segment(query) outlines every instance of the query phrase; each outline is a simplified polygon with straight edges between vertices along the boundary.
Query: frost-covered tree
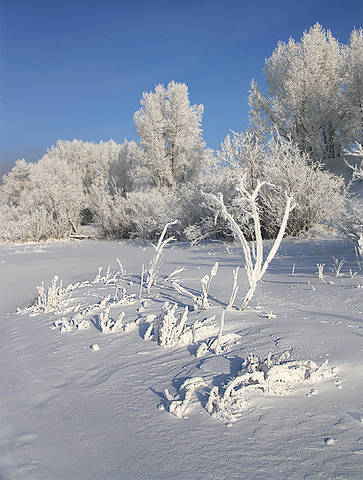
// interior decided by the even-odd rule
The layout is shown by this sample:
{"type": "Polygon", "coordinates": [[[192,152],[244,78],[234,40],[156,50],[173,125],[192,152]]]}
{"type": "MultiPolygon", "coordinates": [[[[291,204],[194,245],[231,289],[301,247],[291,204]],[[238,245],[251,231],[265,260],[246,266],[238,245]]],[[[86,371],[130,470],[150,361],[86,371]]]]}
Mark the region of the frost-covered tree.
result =
{"type": "Polygon", "coordinates": [[[344,134],[349,138],[355,142],[362,143],[363,118],[363,29],[352,31],[349,44],[345,49],[345,81],[346,89],[344,97],[345,101],[345,109],[350,113],[345,120],[343,127],[344,134]]]}
{"type": "Polygon", "coordinates": [[[327,168],[340,172],[345,165],[343,161],[343,150],[356,140],[361,143],[362,135],[362,74],[363,68],[362,43],[362,30],[352,32],[350,45],[344,47],[334,38],[330,31],[326,31],[318,23],[305,32],[299,42],[291,38],[287,43],[280,42],[270,57],[265,61],[264,72],[268,91],[264,95],[259,89],[256,83],[252,80],[250,94],[250,117],[253,128],[260,132],[274,134],[277,128],[279,134],[292,140],[315,161],[325,164],[327,168]]]}
{"type": "Polygon", "coordinates": [[[34,164],[28,163],[23,159],[19,159],[21,160],[17,160],[14,166],[8,174],[3,176],[3,183],[0,187],[0,202],[1,202],[10,206],[18,206],[21,200],[21,197],[25,194],[29,187],[29,181],[34,164]]]}
{"type": "Polygon", "coordinates": [[[136,129],[139,136],[143,154],[139,167],[136,172],[138,178],[147,178],[150,186],[155,187],[172,187],[192,181],[199,177],[209,156],[202,138],[202,131],[201,126],[203,111],[203,105],[190,105],[188,88],[185,84],[171,81],[166,88],[162,85],[157,85],[154,92],[144,92],[141,101],[141,108],[135,113],[134,118],[136,129]]]}
{"type": "Polygon", "coordinates": [[[47,158],[51,161],[64,161],[80,175],[82,182],[82,186],[83,192],[88,201],[92,203],[93,186],[103,184],[108,184],[110,177],[110,165],[118,162],[122,146],[116,143],[112,140],[105,142],[102,141],[98,143],[90,142],[86,142],[76,139],[72,141],[64,140],[58,140],[56,145],[47,150],[43,158],[47,158]]]}
{"type": "Polygon", "coordinates": [[[61,238],[68,235],[72,230],[77,231],[81,210],[84,204],[84,196],[82,190],[81,176],[63,159],[53,158],[44,156],[37,164],[28,164],[24,161],[17,162],[14,168],[4,179],[4,184],[0,188],[0,227],[0,236],[3,240],[12,241],[42,240],[50,238],[61,238]]]}
{"type": "Polygon", "coordinates": [[[135,184],[135,172],[139,165],[140,165],[143,153],[140,147],[136,142],[125,140],[119,149],[118,155],[111,159],[109,173],[111,186],[124,196],[129,192],[133,191],[138,185],[135,184]]]}
{"type": "Polygon", "coordinates": [[[52,229],[50,236],[57,238],[66,236],[72,231],[77,232],[80,217],[80,213],[85,204],[85,199],[82,193],[82,179],[75,168],[73,168],[63,159],[54,159],[45,155],[33,168],[30,180],[31,194],[28,196],[27,201],[33,203],[34,207],[39,206],[43,208],[47,213],[52,229]]]}
{"type": "MultiPolygon", "coordinates": [[[[250,194],[256,189],[259,179],[265,183],[256,200],[260,214],[261,230],[263,238],[276,238],[284,214],[285,192],[294,198],[296,205],[289,217],[286,227],[286,233],[293,236],[304,233],[321,224],[331,224],[337,215],[342,215],[345,209],[346,195],[344,179],[324,170],[320,164],[312,161],[306,153],[301,151],[297,144],[276,134],[266,143],[253,134],[249,132],[244,134],[236,133],[227,136],[221,147],[221,151],[217,152],[218,162],[205,179],[203,189],[210,194],[222,193],[226,207],[242,230],[247,239],[255,239],[253,216],[245,194],[238,187],[241,178],[244,177],[244,186],[250,194]]],[[[186,236],[192,241],[218,234],[222,237],[228,235],[228,225],[221,216],[217,218],[200,210],[200,221],[186,228],[186,236]]],[[[202,202],[194,202],[198,205],[202,202]]]]}

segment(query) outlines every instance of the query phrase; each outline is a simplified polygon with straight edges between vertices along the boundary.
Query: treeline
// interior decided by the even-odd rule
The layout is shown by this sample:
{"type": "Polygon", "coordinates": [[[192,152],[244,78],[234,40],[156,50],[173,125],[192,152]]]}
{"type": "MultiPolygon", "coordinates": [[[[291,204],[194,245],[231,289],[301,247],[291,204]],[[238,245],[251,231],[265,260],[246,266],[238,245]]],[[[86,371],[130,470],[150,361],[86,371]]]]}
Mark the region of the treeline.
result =
{"type": "Polygon", "coordinates": [[[342,45],[317,23],[296,42],[292,39],[286,44],[280,43],[265,64],[267,91],[264,95],[252,80],[250,95],[250,126],[247,132],[228,135],[217,152],[207,149],[202,136],[203,105],[190,105],[188,89],[185,84],[172,82],[166,87],[159,85],[151,92],[142,94],[141,108],[133,115],[139,142],[127,141],[120,145],[111,140],[107,142],[59,141],[35,164],[20,160],[4,178],[0,190],[0,240],[5,241],[26,241],[68,237],[71,232],[79,232],[81,225],[100,224],[104,236],[118,238],[140,237],[146,239],[155,238],[167,222],[178,220],[173,232],[178,238],[195,241],[209,236],[226,237],[228,230],[223,221],[218,217],[200,192],[222,193],[226,205],[249,237],[251,218],[248,206],[239,186],[241,181],[252,192],[258,179],[266,182],[258,201],[264,238],[274,238],[283,213],[285,194],[294,194],[297,205],[290,217],[286,233],[296,235],[323,223],[336,223],[338,218],[344,216],[348,199],[343,178],[336,175],[349,168],[345,165],[346,154],[356,142],[362,143],[363,107],[363,30],[352,32],[349,45],[342,45]]]}

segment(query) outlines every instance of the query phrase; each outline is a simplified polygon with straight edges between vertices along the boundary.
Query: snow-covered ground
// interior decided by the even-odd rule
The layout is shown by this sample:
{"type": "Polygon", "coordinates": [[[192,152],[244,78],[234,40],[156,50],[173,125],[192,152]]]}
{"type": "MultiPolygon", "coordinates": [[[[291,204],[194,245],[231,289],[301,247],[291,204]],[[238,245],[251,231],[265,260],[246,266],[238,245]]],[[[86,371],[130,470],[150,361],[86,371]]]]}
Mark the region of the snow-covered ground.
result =
{"type": "MultiPolygon", "coordinates": [[[[322,240],[285,240],[246,312],[227,311],[221,353],[215,354],[211,345],[218,332],[221,308],[227,304],[231,292],[234,268],[242,263],[239,246],[214,243],[192,247],[179,244],[166,249],[157,284],[139,300],[141,265],[147,266],[153,254],[152,247],[126,242],[92,241],[0,246],[1,389],[0,398],[0,479],[60,480],[65,479],[189,480],[248,479],[359,479],[363,468],[363,273],[359,271],[352,243],[339,239],[322,240]],[[189,310],[179,345],[163,348],[158,345],[157,322],[152,318],[160,314],[164,301],[178,302],[177,314],[193,303],[191,298],[176,291],[167,276],[179,266],[187,267],[175,277],[180,285],[198,296],[202,276],[209,273],[215,262],[219,262],[218,274],[212,279],[209,298],[212,308],[200,311],[189,310]],[[248,358],[255,366],[241,372],[253,379],[248,385],[240,383],[223,405],[223,391],[235,380],[240,381],[242,362],[248,358]],[[71,288],[46,306],[47,289],[55,275],[71,288]],[[250,354],[265,360],[270,352],[275,356],[289,351],[290,357],[255,380],[268,363],[258,363],[250,354]],[[43,299],[35,307],[36,287],[44,283],[43,299]],[[345,260],[339,277],[331,270],[341,259],[345,260]],[[323,282],[318,279],[317,264],[325,264],[323,282]],[[219,387],[214,404],[209,394],[212,387],[219,387]],[[117,257],[127,271],[122,276],[117,257]],[[211,349],[198,349],[203,341],[211,349]]],[[[239,305],[248,287],[242,268],[239,277],[239,292],[235,305],[239,305]]]]}

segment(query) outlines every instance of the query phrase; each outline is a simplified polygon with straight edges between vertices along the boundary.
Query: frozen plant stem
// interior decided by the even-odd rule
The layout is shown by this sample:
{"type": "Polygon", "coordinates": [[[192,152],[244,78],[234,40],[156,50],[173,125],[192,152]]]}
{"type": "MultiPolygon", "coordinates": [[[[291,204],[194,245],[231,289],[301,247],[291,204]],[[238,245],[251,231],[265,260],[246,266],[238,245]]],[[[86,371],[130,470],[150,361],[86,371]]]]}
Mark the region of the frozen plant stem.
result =
{"type": "Polygon", "coordinates": [[[237,267],[237,268],[233,270],[233,285],[231,295],[228,304],[226,308],[222,308],[220,323],[220,327],[216,345],[215,352],[216,354],[220,353],[220,346],[224,327],[226,311],[230,311],[233,309],[233,305],[239,288],[237,285],[239,271],[239,267],[237,267]]]}
{"type": "Polygon", "coordinates": [[[334,265],[336,277],[344,276],[343,275],[341,272],[342,267],[346,262],[343,258],[339,263],[338,259],[334,259],[334,265]]]}
{"type": "Polygon", "coordinates": [[[318,277],[320,282],[322,283],[326,283],[324,276],[324,268],[325,264],[317,264],[318,272],[318,277]]]}
{"type": "Polygon", "coordinates": [[[285,232],[289,215],[295,206],[292,196],[286,195],[286,202],[284,214],[278,234],[270,251],[265,261],[263,263],[263,244],[259,214],[256,200],[261,188],[265,183],[258,180],[255,190],[250,194],[245,186],[242,179],[240,186],[240,190],[245,196],[251,208],[251,213],[253,220],[256,245],[255,252],[253,247],[249,245],[241,229],[231,214],[227,211],[222,194],[216,195],[202,192],[203,195],[217,205],[223,218],[227,221],[231,230],[239,240],[241,244],[245,260],[245,266],[249,283],[249,289],[242,303],[241,310],[245,310],[249,302],[253,297],[258,281],[262,278],[279,247],[285,232]]]}
{"type": "Polygon", "coordinates": [[[142,294],[144,278],[145,269],[144,268],[144,264],[142,264],[142,268],[141,273],[140,282],[139,299],[143,298],[142,297],[142,294]]]}
{"type": "Polygon", "coordinates": [[[231,310],[233,309],[233,305],[237,295],[239,288],[237,285],[239,270],[239,266],[237,266],[236,269],[233,270],[233,285],[231,294],[229,302],[227,306],[227,310],[231,310]]]}
{"type": "Polygon", "coordinates": [[[296,265],[294,263],[293,265],[291,273],[291,276],[294,276],[295,274],[295,269],[296,265]]]}
{"type": "Polygon", "coordinates": [[[150,294],[151,287],[155,284],[156,279],[161,261],[162,252],[165,246],[176,238],[170,237],[164,240],[165,235],[168,228],[169,227],[177,223],[177,220],[166,224],[159,238],[158,242],[156,246],[154,246],[155,250],[154,256],[150,264],[147,277],[146,284],[148,294],[150,294]]]}
{"type": "Polygon", "coordinates": [[[220,322],[220,326],[216,344],[215,349],[215,353],[218,354],[220,353],[220,346],[223,333],[224,326],[225,320],[226,309],[222,307],[221,317],[220,322]]]}

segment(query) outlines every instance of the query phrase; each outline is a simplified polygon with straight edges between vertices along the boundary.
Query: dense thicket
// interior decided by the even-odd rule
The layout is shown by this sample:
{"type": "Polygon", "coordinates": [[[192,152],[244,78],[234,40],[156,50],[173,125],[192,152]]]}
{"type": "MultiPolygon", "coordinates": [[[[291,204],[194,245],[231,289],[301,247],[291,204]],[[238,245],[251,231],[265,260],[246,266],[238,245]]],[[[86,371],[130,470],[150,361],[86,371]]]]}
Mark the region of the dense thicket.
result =
{"type": "MultiPolygon", "coordinates": [[[[340,45],[330,32],[326,32],[317,24],[304,34],[300,42],[281,43],[266,62],[265,71],[268,93],[263,95],[253,82],[250,90],[251,124],[247,133],[232,133],[224,139],[220,151],[214,152],[206,148],[202,135],[203,105],[190,105],[187,85],[171,81],[166,87],[159,85],[153,91],[143,94],[140,108],[134,115],[135,127],[140,138],[139,142],[127,141],[120,145],[111,140],[107,142],[58,141],[35,165],[19,159],[0,185],[0,240],[5,241],[25,241],[67,237],[89,223],[100,225],[104,237],[151,239],[157,237],[166,223],[179,220],[171,229],[178,238],[194,241],[211,236],[225,238],[229,231],[222,218],[215,218],[215,212],[200,192],[222,193],[226,207],[234,216],[248,238],[254,238],[249,207],[239,189],[241,177],[248,191],[253,191],[258,180],[266,182],[259,196],[258,205],[264,238],[274,238],[283,213],[285,195],[293,194],[297,205],[290,216],[287,228],[288,235],[297,235],[323,223],[332,224],[345,213],[347,200],[344,180],[328,170],[339,170],[347,149],[352,151],[353,141],[362,141],[362,90],[363,50],[362,30],[352,32],[349,46],[340,45]]],[[[361,220],[355,216],[351,224],[360,226],[361,220]]],[[[350,169],[358,179],[359,167],[350,169]]]]}

